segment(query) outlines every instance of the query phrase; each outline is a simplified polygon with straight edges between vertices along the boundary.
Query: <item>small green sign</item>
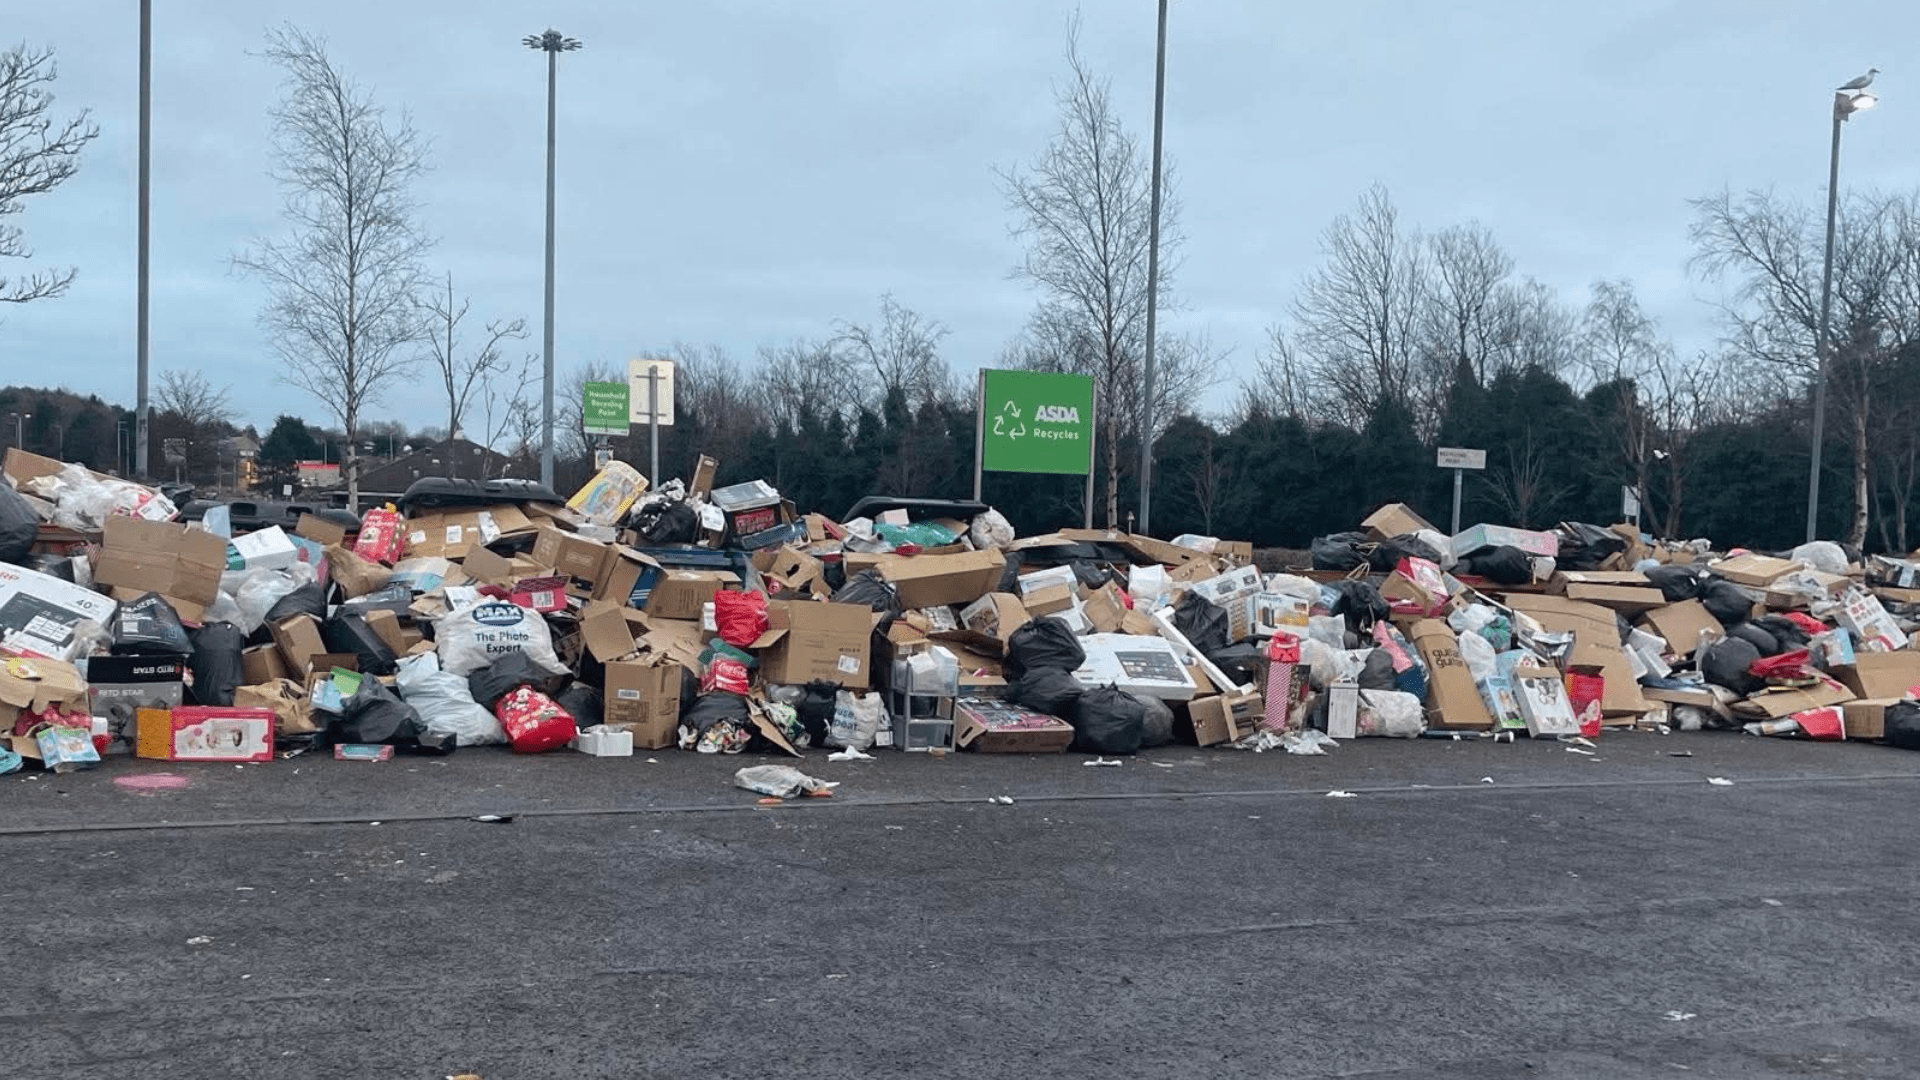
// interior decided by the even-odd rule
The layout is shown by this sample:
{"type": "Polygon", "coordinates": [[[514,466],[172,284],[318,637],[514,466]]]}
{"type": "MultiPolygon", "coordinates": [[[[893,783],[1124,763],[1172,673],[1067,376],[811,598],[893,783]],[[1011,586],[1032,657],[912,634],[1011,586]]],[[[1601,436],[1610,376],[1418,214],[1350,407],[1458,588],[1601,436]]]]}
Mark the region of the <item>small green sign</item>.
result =
{"type": "Polygon", "coordinates": [[[982,394],[982,468],[989,471],[1089,475],[1093,466],[1094,438],[1094,385],[1091,376],[1043,372],[984,370],[982,394]]]}
{"type": "Polygon", "coordinates": [[[628,415],[629,388],[625,382],[588,382],[583,385],[583,431],[589,435],[625,435],[629,433],[628,415]]]}

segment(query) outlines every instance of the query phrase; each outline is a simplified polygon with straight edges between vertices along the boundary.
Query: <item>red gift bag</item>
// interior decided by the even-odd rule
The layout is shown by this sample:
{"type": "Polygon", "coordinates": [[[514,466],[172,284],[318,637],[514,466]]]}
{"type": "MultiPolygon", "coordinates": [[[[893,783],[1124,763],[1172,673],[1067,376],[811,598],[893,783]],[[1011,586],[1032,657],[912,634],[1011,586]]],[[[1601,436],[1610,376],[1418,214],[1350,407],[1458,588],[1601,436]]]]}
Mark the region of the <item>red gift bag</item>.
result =
{"type": "Polygon", "coordinates": [[[362,518],[361,528],[353,548],[354,555],[390,566],[400,560],[404,547],[403,521],[395,510],[385,507],[379,507],[367,511],[362,518]]]}
{"type": "Polygon", "coordinates": [[[763,593],[726,590],[715,593],[713,600],[716,627],[722,640],[738,648],[746,649],[769,629],[766,597],[763,593]]]}
{"type": "Polygon", "coordinates": [[[565,746],[577,735],[577,726],[573,716],[546,695],[528,686],[522,686],[499,699],[493,709],[508,737],[514,753],[537,753],[565,746]]]}

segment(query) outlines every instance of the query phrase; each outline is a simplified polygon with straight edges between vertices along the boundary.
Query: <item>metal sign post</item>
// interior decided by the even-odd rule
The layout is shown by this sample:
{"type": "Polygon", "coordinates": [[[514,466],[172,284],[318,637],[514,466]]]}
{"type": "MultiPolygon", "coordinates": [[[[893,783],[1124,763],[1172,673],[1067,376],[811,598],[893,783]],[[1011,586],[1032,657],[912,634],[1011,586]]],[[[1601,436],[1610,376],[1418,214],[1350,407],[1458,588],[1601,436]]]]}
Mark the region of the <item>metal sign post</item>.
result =
{"type": "Polygon", "coordinates": [[[1437,450],[1437,466],[1443,468],[1450,468],[1454,471],[1451,528],[1451,533],[1456,536],[1461,530],[1461,511],[1464,470],[1485,470],[1486,451],[1481,449],[1443,448],[1437,450]]]}
{"type": "Polygon", "coordinates": [[[651,451],[649,480],[657,482],[659,475],[659,427],[672,425],[674,421],[674,365],[671,361],[652,359],[629,360],[628,375],[630,397],[633,407],[629,415],[630,423],[646,422],[649,426],[651,451]],[[645,396],[636,392],[641,381],[646,383],[645,396]],[[644,415],[638,407],[643,400],[645,404],[644,415]]]}

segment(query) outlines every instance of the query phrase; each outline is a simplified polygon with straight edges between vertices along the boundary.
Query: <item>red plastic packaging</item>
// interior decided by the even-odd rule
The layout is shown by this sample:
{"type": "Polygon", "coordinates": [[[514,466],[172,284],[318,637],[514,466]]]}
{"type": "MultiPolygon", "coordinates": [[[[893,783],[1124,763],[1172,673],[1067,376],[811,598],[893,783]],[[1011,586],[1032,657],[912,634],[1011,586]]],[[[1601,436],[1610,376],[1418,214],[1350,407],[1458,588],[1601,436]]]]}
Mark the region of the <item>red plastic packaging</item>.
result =
{"type": "Polygon", "coordinates": [[[1800,649],[1770,657],[1766,657],[1751,663],[1749,670],[1752,675],[1771,681],[1802,681],[1818,679],[1818,674],[1810,668],[1810,650],[1800,649]]]}
{"type": "Polygon", "coordinates": [[[1589,739],[1596,738],[1602,733],[1602,700],[1604,696],[1604,677],[1596,674],[1572,673],[1565,676],[1565,683],[1569,701],[1579,725],[1581,735],[1589,739]]]}
{"type": "Polygon", "coordinates": [[[566,746],[578,733],[574,717],[546,695],[528,686],[521,686],[496,702],[494,711],[508,737],[514,753],[538,753],[566,746]]]}
{"type": "Polygon", "coordinates": [[[763,593],[726,590],[714,594],[715,621],[720,638],[736,648],[747,648],[769,629],[766,597],[763,593]]]}
{"type": "Polygon", "coordinates": [[[395,564],[402,557],[404,546],[403,522],[397,512],[384,506],[367,511],[363,517],[360,531],[353,548],[353,553],[367,559],[387,565],[395,564]]]}

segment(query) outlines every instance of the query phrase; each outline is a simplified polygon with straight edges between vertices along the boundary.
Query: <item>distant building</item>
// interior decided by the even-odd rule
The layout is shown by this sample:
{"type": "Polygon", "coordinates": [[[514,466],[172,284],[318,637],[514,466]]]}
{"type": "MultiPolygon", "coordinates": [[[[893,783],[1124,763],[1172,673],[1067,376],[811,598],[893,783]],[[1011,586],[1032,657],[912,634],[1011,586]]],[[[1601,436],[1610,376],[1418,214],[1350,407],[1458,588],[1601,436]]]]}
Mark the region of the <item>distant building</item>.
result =
{"type": "Polygon", "coordinates": [[[417,480],[429,477],[445,477],[462,479],[531,478],[536,474],[523,463],[461,438],[453,438],[402,456],[386,464],[365,470],[360,479],[359,489],[364,506],[369,501],[396,500],[417,480]]]}
{"type": "Polygon", "coordinates": [[[341,467],[339,463],[320,461],[301,461],[296,464],[299,490],[329,489],[341,485],[341,467]]]}

